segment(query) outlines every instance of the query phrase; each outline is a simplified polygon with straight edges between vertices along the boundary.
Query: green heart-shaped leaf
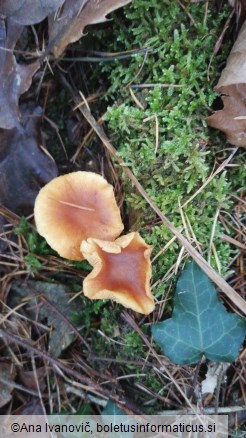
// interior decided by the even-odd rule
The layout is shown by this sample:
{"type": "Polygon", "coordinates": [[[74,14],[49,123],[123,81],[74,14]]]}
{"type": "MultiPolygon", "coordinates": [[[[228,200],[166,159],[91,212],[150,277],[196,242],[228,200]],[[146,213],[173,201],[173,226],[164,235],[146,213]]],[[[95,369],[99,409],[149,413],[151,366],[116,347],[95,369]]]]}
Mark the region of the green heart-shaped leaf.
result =
{"type": "MultiPolygon", "coordinates": [[[[108,401],[108,402],[102,413],[104,415],[116,416],[121,415],[127,415],[124,411],[117,406],[114,402],[110,401],[108,401]]],[[[115,424],[117,424],[117,417],[116,417],[116,421],[115,424]]]]}
{"type": "MultiPolygon", "coordinates": [[[[122,410],[113,402],[112,401],[108,401],[108,402],[102,413],[102,418],[107,424],[107,416],[110,416],[110,422],[113,426],[118,425],[121,423],[125,426],[124,430],[128,430],[128,426],[130,431],[131,429],[130,425],[134,425],[135,422],[133,421],[131,416],[129,416],[122,410]]],[[[131,431],[127,432],[123,431],[125,432],[116,432],[110,433],[111,438],[124,438],[129,437],[127,438],[132,438],[133,434],[131,431]]]]}
{"type": "Polygon", "coordinates": [[[238,356],[240,347],[246,334],[246,323],[245,319],[235,314],[227,312],[224,306],[218,297],[215,287],[205,273],[200,269],[196,263],[192,262],[187,265],[179,278],[174,299],[174,306],[172,318],[152,326],[152,333],[155,340],[165,354],[174,362],[178,364],[191,364],[196,362],[204,355],[209,359],[219,362],[233,362],[238,356]]]}

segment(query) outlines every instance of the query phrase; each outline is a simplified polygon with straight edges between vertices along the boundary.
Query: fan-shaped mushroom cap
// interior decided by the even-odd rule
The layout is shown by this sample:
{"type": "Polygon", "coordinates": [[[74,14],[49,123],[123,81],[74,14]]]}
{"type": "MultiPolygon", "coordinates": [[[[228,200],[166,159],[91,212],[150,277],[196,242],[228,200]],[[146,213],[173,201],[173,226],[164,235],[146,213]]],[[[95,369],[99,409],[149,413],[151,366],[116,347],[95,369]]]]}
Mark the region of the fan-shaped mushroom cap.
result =
{"type": "Polygon", "coordinates": [[[35,219],[38,232],[45,238],[50,246],[62,257],[73,260],[79,260],[83,259],[80,249],[81,241],[91,237],[109,240],[113,240],[123,231],[123,225],[114,195],[113,188],[102,176],[91,172],[78,171],[55,178],[41,189],[36,199],[34,210],[35,219]]]}
{"type": "Polygon", "coordinates": [[[154,310],[154,299],[151,293],[150,285],[151,273],[151,268],[150,255],[152,250],[151,246],[147,245],[138,233],[134,232],[119,238],[114,242],[109,242],[91,238],[81,243],[81,250],[84,256],[94,268],[92,272],[84,279],[83,287],[85,296],[91,299],[111,299],[119,303],[140,313],[148,314],[154,310]]]}

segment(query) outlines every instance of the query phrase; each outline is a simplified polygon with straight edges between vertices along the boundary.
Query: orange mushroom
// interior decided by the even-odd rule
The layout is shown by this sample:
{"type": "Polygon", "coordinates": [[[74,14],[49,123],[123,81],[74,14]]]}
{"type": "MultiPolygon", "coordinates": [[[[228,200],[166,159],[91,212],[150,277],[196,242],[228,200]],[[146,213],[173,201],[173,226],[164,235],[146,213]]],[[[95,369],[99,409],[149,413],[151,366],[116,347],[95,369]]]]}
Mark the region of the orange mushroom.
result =
{"type": "Polygon", "coordinates": [[[123,305],[136,311],[147,315],[154,310],[154,299],[152,295],[150,286],[151,272],[151,268],[150,255],[152,250],[151,246],[147,245],[138,233],[134,232],[119,238],[114,242],[109,242],[91,238],[81,243],[81,251],[85,257],[94,268],[92,272],[84,279],[83,287],[85,296],[91,299],[111,299],[123,305]]]}
{"type": "Polygon", "coordinates": [[[81,241],[90,237],[108,240],[113,240],[123,231],[123,225],[114,195],[113,188],[102,176],[91,172],[78,171],[55,178],[41,189],[35,201],[34,213],[37,230],[47,241],[50,246],[62,257],[73,260],[79,260],[83,259],[80,249],[81,241]]]}

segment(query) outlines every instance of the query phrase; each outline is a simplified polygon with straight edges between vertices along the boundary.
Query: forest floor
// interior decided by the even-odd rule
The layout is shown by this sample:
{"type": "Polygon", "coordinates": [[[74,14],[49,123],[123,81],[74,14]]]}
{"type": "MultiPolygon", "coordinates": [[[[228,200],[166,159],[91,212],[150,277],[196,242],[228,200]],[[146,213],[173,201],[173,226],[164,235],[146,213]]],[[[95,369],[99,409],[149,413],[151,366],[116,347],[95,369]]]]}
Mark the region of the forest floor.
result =
{"type": "MultiPolygon", "coordinates": [[[[51,56],[34,75],[32,85],[21,97],[21,109],[25,133],[1,129],[2,154],[0,164],[2,189],[0,189],[1,215],[0,364],[0,414],[16,414],[65,412],[85,414],[101,412],[110,400],[127,413],[149,414],[191,412],[198,408],[203,414],[224,413],[228,415],[231,437],[245,437],[246,402],[245,383],[245,349],[241,348],[236,361],[213,361],[203,356],[196,363],[186,364],[174,363],[161,349],[150,333],[152,325],[171,317],[176,283],[186,264],[192,257],[189,247],[182,243],[152,206],[158,206],[162,213],[208,263],[221,279],[225,279],[238,295],[245,300],[245,197],[246,157],[244,149],[228,143],[224,134],[207,126],[206,118],[223,106],[214,90],[237,35],[240,16],[224,1],[183,2],[179,1],[136,0],[111,14],[113,20],[87,27],[84,36],[58,57],[51,56]],[[94,172],[102,175],[112,184],[125,228],[124,233],[137,231],[152,248],[152,290],[155,300],[155,310],[148,316],[137,313],[109,300],[90,300],[83,295],[83,280],[92,269],[87,261],[71,261],[61,258],[36,231],[33,215],[33,204],[39,188],[54,177],[79,170],[94,172]],[[45,157],[36,153],[37,144],[45,146],[45,157]],[[204,380],[208,383],[214,382],[212,389],[204,390],[204,380]],[[140,189],[128,175],[133,174],[140,185],[140,189]],[[84,108],[90,107],[93,121],[84,108]],[[110,151],[109,141],[118,153],[110,151]],[[29,160],[35,150],[35,163],[29,160]],[[39,123],[33,122],[35,114],[39,123]],[[150,204],[143,192],[151,199],[150,204]],[[120,164],[117,156],[125,162],[120,164]]],[[[33,52],[36,44],[40,45],[47,32],[47,22],[26,27],[17,45],[22,60],[22,52],[33,52]]],[[[228,311],[240,315],[240,308],[224,292],[223,288],[216,288],[228,311]]]]}

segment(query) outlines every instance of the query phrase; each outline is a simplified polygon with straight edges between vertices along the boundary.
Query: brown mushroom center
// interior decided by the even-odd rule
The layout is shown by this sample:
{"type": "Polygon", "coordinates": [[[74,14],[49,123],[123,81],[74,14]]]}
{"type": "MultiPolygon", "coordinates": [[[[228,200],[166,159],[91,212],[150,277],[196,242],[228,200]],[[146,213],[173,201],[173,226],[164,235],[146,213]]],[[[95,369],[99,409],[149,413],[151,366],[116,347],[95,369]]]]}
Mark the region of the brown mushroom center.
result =
{"type": "Polygon", "coordinates": [[[130,294],[134,296],[137,302],[141,303],[141,297],[146,297],[145,286],[146,270],[148,269],[146,260],[144,254],[143,248],[136,247],[136,243],[132,242],[125,248],[123,248],[120,254],[107,253],[98,247],[98,252],[103,264],[100,274],[100,284],[103,284],[105,288],[112,291],[124,293],[128,296],[130,294]]]}

